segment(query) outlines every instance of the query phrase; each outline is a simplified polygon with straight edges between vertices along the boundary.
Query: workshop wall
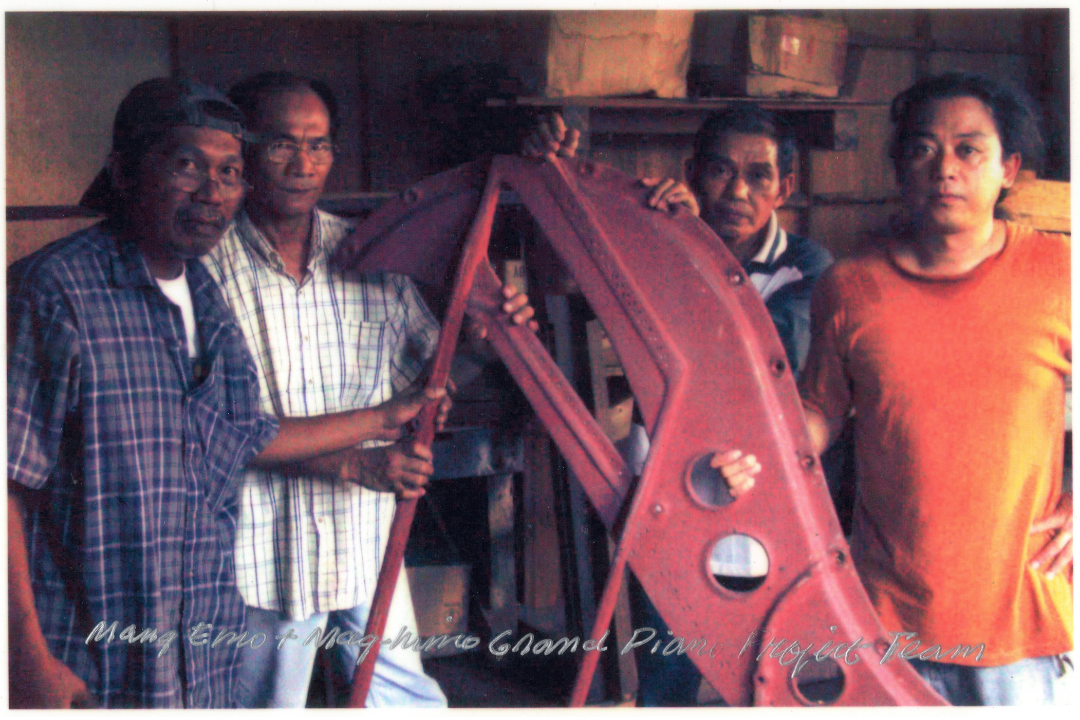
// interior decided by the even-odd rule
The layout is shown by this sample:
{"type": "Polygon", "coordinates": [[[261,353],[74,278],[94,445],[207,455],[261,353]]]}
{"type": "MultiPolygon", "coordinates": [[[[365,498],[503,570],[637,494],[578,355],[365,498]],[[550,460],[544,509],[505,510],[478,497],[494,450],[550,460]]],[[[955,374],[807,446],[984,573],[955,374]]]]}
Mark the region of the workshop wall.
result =
{"type": "MultiPolygon", "coordinates": [[[[331,192],[398,191],[424,176],[463,161],[484,150],[507,151],[516,147],[521,117],[482,105],[487,97],[537,94],[543,76],[549,14],[544,12],[464,12],[354,13],[200,13],[170,14],[10,13],[6,16],[8,205],[74,205],[107,154],[112,113],[127,90],[142,78],[182,71],[224,88],[244,76],[266,69],[283,69],[323,78],[335,88],[342,102],[341,153],[328,185],[331,192]]],[[[800,203],[781,215],[791,229],[808,233],[842,253],[851,248],[861,233],[879,224],[897,209],[896,187],[884,152],[890,130],[887,101],[922,75],[949,69],[975,69],[1024,86],[1041,104],[1050,143],[1045,178],[1069,179],[1067,10],[855,11],[815,13],[846,22],[850,32],[848,72],[840,95],[883,105],[857,110],[858,148],[844,151],[813,150],[800,160],[800,203]]],[[[597,136],[592,143],[592,156],[637,175],[680,175],[691,144],[685,134],[597,136]]],[[[746,12],[705,10],[694,18],[691,64],[733,73],[732,47],[746,12]]],[[[88,222],[84,220],[7,223],[9,262],[88,222]]]]}
{"type": "MultiPolygon", "coordinates": [[[[8,205],[74,205],[102,167],[110,148],[112,123],[117,106],[132,86],[150,77],[170,74],[169,35],[165,19],[102,14],[6,13],[5,17],[6,103],[6,169],[8,205]]],[[[7,259],[10,263],[56,239],[96,222],[90,218],[6,223],[7,259]]]]}
{"type": "Polygon", "coordinates": [[[361,26],[353,14],[332,13],[292,14],[265,13],[253,14],[199,14],[177,15],[173,19],[176,70],[226,91],[238,81],[264,70],[280,70],[324,80],[334,89],[340,112],[339,135],[340,151],[328,181],[327,191],[358,190],[364,186],[365,169],[361,152],[363,127],[369,111],[362,93],[360,51],[361,26]]]}
{"type": "MultiPolygon", "coordinates": [[[[977,10],[932,11],[846,11],[827,14],[842,18],[849,28],[849,90],[851,99],[888,103],[894,95],[924,75],[950,71],[977,71],[1028,90],[1043,112],[1048,149],[1043,177],[1069,180],[1068,81],[1068,11],[977,10]]],[[[887,106],[858,110],[859,147],[854,151],[811,151],[810,187],[803,190],[815,200],[809,214],[809,233],[829,246],[836,254],[848,253],[867,232],[881,226],[900,207],[894,177],[886,152],[891,130],[887,106]]]]}

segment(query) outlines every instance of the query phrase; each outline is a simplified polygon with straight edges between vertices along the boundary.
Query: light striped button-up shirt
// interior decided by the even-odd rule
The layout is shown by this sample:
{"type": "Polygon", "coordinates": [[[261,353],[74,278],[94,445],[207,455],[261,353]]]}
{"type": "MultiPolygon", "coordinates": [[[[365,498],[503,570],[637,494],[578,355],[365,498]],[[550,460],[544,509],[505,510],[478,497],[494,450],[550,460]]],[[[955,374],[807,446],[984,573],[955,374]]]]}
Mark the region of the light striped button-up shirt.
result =
{"type": "MultiPolygon", "coordinates": [[[[396,274],[362,274],[330,270],[327,263],[340,241],[354,228],[350,221],[316,210],[308,269],[301,284],[287,274],[280,256],[244,213],[204,261],[236,315],[257,366],[263,410],[284,417],[309,417],[375,406],[411,385],[420,375],[437,342],[438,326],[410,279],[396,274]]],[[[394,495],[338,482],[249,469],[245,472],[236,545],[237,583],[248,605],[286,614],[291,619],[304,619],[314,614],[355,607],[372,597],[394,510],[394,495]]]]}

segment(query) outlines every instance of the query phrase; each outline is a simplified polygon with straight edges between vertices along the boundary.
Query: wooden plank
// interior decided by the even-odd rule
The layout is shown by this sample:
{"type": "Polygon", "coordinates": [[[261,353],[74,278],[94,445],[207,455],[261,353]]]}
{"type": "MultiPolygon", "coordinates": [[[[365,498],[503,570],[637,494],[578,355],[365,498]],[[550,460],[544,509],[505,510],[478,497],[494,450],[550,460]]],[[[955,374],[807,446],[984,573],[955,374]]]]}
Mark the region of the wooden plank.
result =
{"type": "MultiPolygon", "coordinates": [[[[600,320],[591,320],[585,324],[594,406],[594,415],[609,438],[614,441],[624,438],[629,429],[628,411],[621,424],[613,415],[608,388],[608,378],[625,374],[600,320]]],[[[636,663],[632,653],[620,654],[605,658],[604,667],[609,693],[626,702],[636,697],[638,686],[636,663]]],[[[630,612],[626,581],[628,576],[624,572],[611,624],[610,647],[620,647],[627,642],[633,633],[633,625],[630,612]]],[[[604,568],[596,568],[597,575],[609,573],[616,549],[615,544],[609,534],[606,538],[608,552],[604,568]]]]}
{"type": "Polygon", "coordinates": [[[622,110],[615,112],[607,108],[593,110],[590,118],[592,132],[596,134],[655,135],[683,135],[692,136],[697,132],[707,112],[703,110],[692,110],[686,111],[670,109],[654,110],[622,110]]]}
{"type": "Polygon", "coordinates": [[[813,207],[810,211],[810,225],[809,236],[823,245],[838,258],[852,254],[859,244],[866,241],[872,232],[879,231],[887,226],[888,220],[901,208],[898,202],[870,205],[837,205],[813,207]]]}
{"type": "Polygon", "coordinates": [[[514,101],[487,100],[488,107],[512,107],[514,102],[522,105],[559,108],[569,124],[583,131],[579,155],[590,153],[590,135],[620,135],[689,136],[695,133],[708,113],[737,107],[756,106],[785,114],[802,142],[819,148],[838,149],[852,148],[858,143],[850,117],[838,113],[863,108],[886,108],[887,103],[829,99],[739,98],[710,99],[693,101],[626,98],[518,98],[514,101]]]}
{"type": "Polygon", "coordinates": [[[841,16],[849,29],[849,44],[858,44],[879,47],[901,47],[900,43],[909,43],[917,46],[921,40],[918,31],[919,12],[910,10],[844,10],[841,16]]]}
{"type": "Polygon", "coordinates": [[[1024,171],[1001,205],[1009,214],[1012,219],[1045,231],[1071,233],[1071,200],[1070,183],[1066,182],[1036,179],[1030,171],[1024,171]]]}
{"type": "MultiPolygon", "coordinates": [[[[327,193],[322,196],[318,203],[319,208],[327,212],[345,216],[354,216],[373,211],[389,200],[398,197],[400,193],[396,191],[383,191],[379,192],[343,192],[327,193]]],[[[104,214],[76,205],[8,205],[7,209],[7,222],[26,222],[78,218],[101,218],[104,214]]],[[[519,204],[520,200],[514,191],[502,191],[500,195],[499,204],[519,204]]]]}
{"type": "Polygon", "coordinates": [[[916,56],[914,50],[867,48],[862,52],[861,62],[852,89],[852,97],[859,100],[887,103],[900,92],[914,84],[916,77],[916,56]]]}
{"type": "Polygon", "coordinates": [[[883,103],[848,100],[843,98],[829,99],[788,100],[767,98],[726,97],[691,100],[643,98],[576,97],[552,98],[519,96],[514,99],[488,99],[485,104],[489,107],[502,107],[519,106],[564,108],[582,106],[593,108],[637,109],[656,110],[695,110],[708,112],[747,105],[757,105],[767,109],[784,110],[846,109],[851,108],[881,106],[883,103]]]}
{"type": "Polygon", "coordinates": [[[524,430],[524,472],[522,495],[524,526],[523,530],[524,540],[522,559],[523,591],[520,618],[533,627],[552,636],[565,635],[567,630],[562,578],[562,564],[552,483],[551,440],[540,424],[532,419],[524,430]]]}
{"type": "Polygon", "coordinates": [[[608,136],[594,134],[592,139],[591,158],[601,163],[608,164],[636,177],[670,177],[683,180],[686,161],[693,153],[692,136],[608,136]]]}
{"type": "Polygon", "coordinates": [[[875,205],[894,204],[899,200],[896,195],[884,197],[859,197],[841,193],[836,194],[826,194],[816,195],[813,197],[812,206],[847,205],[875,205]]]}
{"type": "Polygon", "coordinates": [[[102,213],[75,205],[31,205],[27,206],[7,206],[6,221],[11,222],[53,220],[77,218],[91,218],[102,217],[102,213]]]}
{"type": "Polygon", "coordinates": [[[916,62],[916,72],[917,78],[922,78],[927,76],[931,73],[930,66],[930,54],[929,50],[932,43],[930,12],[926,11],[921,11],[916,14],[915,29],[919,44],[924,48],[917,51],[915,56],[916,62]]]}
{"type": "Polygon", "coordinates": [[[982,74],[1009,85],[1027,87],[1034,71],[1035,65],[1030,56],[1019,54],[958,52],[935,52],[929,54],[929,71],[934,74],[951,71],[973,72],[982,74]]]}
{"type": "Polygon", "coordinates": [[[1015,9],[993,9],[961,10],[951,9],[930,11],[930,25],[931,39],[935,49],[968,50],[995,53],[1014,53],[1020,48],[1023,38],[1023,11],[1015,9]]]}
{"type": "Polygon", "coordinates": [[[604,366],[602,345],[607,339],[603,328],[599,320],[593,320],[586,323],[586,335],[590,368],[590,378],[593,396],[593,409],[594,415],[600,423],[606,434],[611,437],[613,433],[607,423],[607,412],[609,405],[609,401],[607,389],[607,374],[604,366]]]}
{"type": "Polygon", "coordinates": [[[839,85],[822,85],[776,75],[753,73],[747,73],[739,76],[739,86],[746,95],[756,97],[780,97],[803,96],[835,98],[839,93],[839,85]]]}
{"type": "Polygon", "coordinates": [[[852,48],[903,50],[922,50],[927,49],[925,44],[914,38],[897,38],[880,36],[867,33],[853,32],[849,36],[849,53],[852,48]]]}
{"type": "MultiPolygon", "coordinates": [[[[568,633],[584,637],[590,633],[596,617],[597,592],[594,584],[593,549],[595,543],[603,534],[603,526],[590,508],[588,499],[580,483],[563,463],[561,477],[554,481],[560,484],[560,492],[556,500],[556,510],[565,540],[563,549],[566,555],[565,571],[567,576],[568,596],[566,605],[568,633]]],[[[565,376],[573,383],[576,378],[573,343],[573,328],[577,313],[572,309],[568,296],[548,295],[545,299],[549,322],[553,325],[555,345],[554,359],[565,376]]],[[[604,692],[603,677],[597,673],[590,687],[587,702],[593,704],[602,701],[604,692]]]]}
{"type": "Polygon", "coordinates": [[[853,119],[859,142],[857,148],[846,152],[814,149],[810,150],[810,193],[815,202],[819,196],[840,195],[855,198],[879,198],[896,196],[896,190],[893,166],[887,155],[887,149],[891,134],[891,124],[884,109],[858,111],[853,119]]]}
{"type": "Polygon", "coordinates": [[[517,587],[515,571],[513,473],[505,473],[491,476],[487,480],[488,508],[488,519],[490,538],[490,611],[486,617],[493,637],[507,630],[513,632],[517,631],[517,587]]]}

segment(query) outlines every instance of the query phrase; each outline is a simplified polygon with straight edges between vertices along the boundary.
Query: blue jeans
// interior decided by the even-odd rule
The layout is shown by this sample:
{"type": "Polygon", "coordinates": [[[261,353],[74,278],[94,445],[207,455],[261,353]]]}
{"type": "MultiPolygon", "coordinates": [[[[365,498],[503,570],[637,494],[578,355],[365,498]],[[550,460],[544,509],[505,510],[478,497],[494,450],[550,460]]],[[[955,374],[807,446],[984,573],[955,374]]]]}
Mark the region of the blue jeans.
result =
{"type": "Polygon", "coordinates": [[[1073,672],[1061,655],[1025,659],[1005,666],[968,666],[915,659],[908,661],[930,686],[951,704],[966,706],[989,706],[1059,704],[1063,701],[1062,678],[1073,672]]]}
{"type": "MultiPolygon", "coordinates": [[[[653,642],[634,648],[638,677],[637,707],[691,707],[696,705],[702,675],[687,654],[664,655],[650,652],[653,642]]],[[[635,576],[631,573],[628,580],[628,599],[634,628],[651,628],[656,630],[655,639],[669,640],[668,627],[635,576]]]]}
{"type": "MultiPolygon", "coordinates": [[[[317,640],[306,642],[316,629],[323,629],[325,639],[331,627],[363,637],[371,601],[355,608],[318,614],[301,621],[290,620],[280,613],[247,606],[245,628],[250,638],[262,632],[267,640],[259,648],[244,647],[241,652],[241,663],[237,673],[237,700],[242,708],[304,708],[316,655],[317,640]],[[286,637],[279,646],[278,636],[286,637]]],[[[437,682],[425,674],[418,650],[400,645],[392,650],[383,644],[377,658],[366,707],[447,707],[447,701],[437,682]]],[[[406,574],[401,571],[391,603],[384,636],[395,640],[404,629],[416,638],[418,631],[406,574]]],[[[336,644],[320,651],[328,653],[335,686],[338,690],[338,707],[344,706],[360,652],[356,645],[336,644]]]]}

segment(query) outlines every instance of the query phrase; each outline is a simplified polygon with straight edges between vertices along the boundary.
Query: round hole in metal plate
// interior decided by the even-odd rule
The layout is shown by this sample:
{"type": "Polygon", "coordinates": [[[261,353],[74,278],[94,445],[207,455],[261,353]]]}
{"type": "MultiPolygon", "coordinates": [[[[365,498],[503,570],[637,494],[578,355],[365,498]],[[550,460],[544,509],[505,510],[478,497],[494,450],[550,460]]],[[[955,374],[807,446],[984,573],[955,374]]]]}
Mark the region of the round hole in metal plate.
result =
{"type": "Polygon", "coordinates": [[[749,592],[761,586],[767,578],[769,567],[768,555],[761,543],[749,535],[735,533],[722,538],[715,543],[710,553],[708,564],[709,573],[718,584],[726,589],[738,592],[749,592]]]}
{"type": "Polygon", "coordinates": [[[831,705],[839,699],[843,692],[845,684],[845,680],[842,668],[833,658],[829,657],[824,658],[820,661],[812,657],[801,668],[794,679],[794,690],[799,699],[809,705],[831,705]]]}
{"type": "Polygon", "coordinates": [[[717,507],[723,507],[734,501],[726,483],[718,469],[710,467],[710,462],[714,454],[710,453],[699,457],[691,466],[689,477],[689,484],[692,495],[697,501],[708,506],[717,507]]]}

